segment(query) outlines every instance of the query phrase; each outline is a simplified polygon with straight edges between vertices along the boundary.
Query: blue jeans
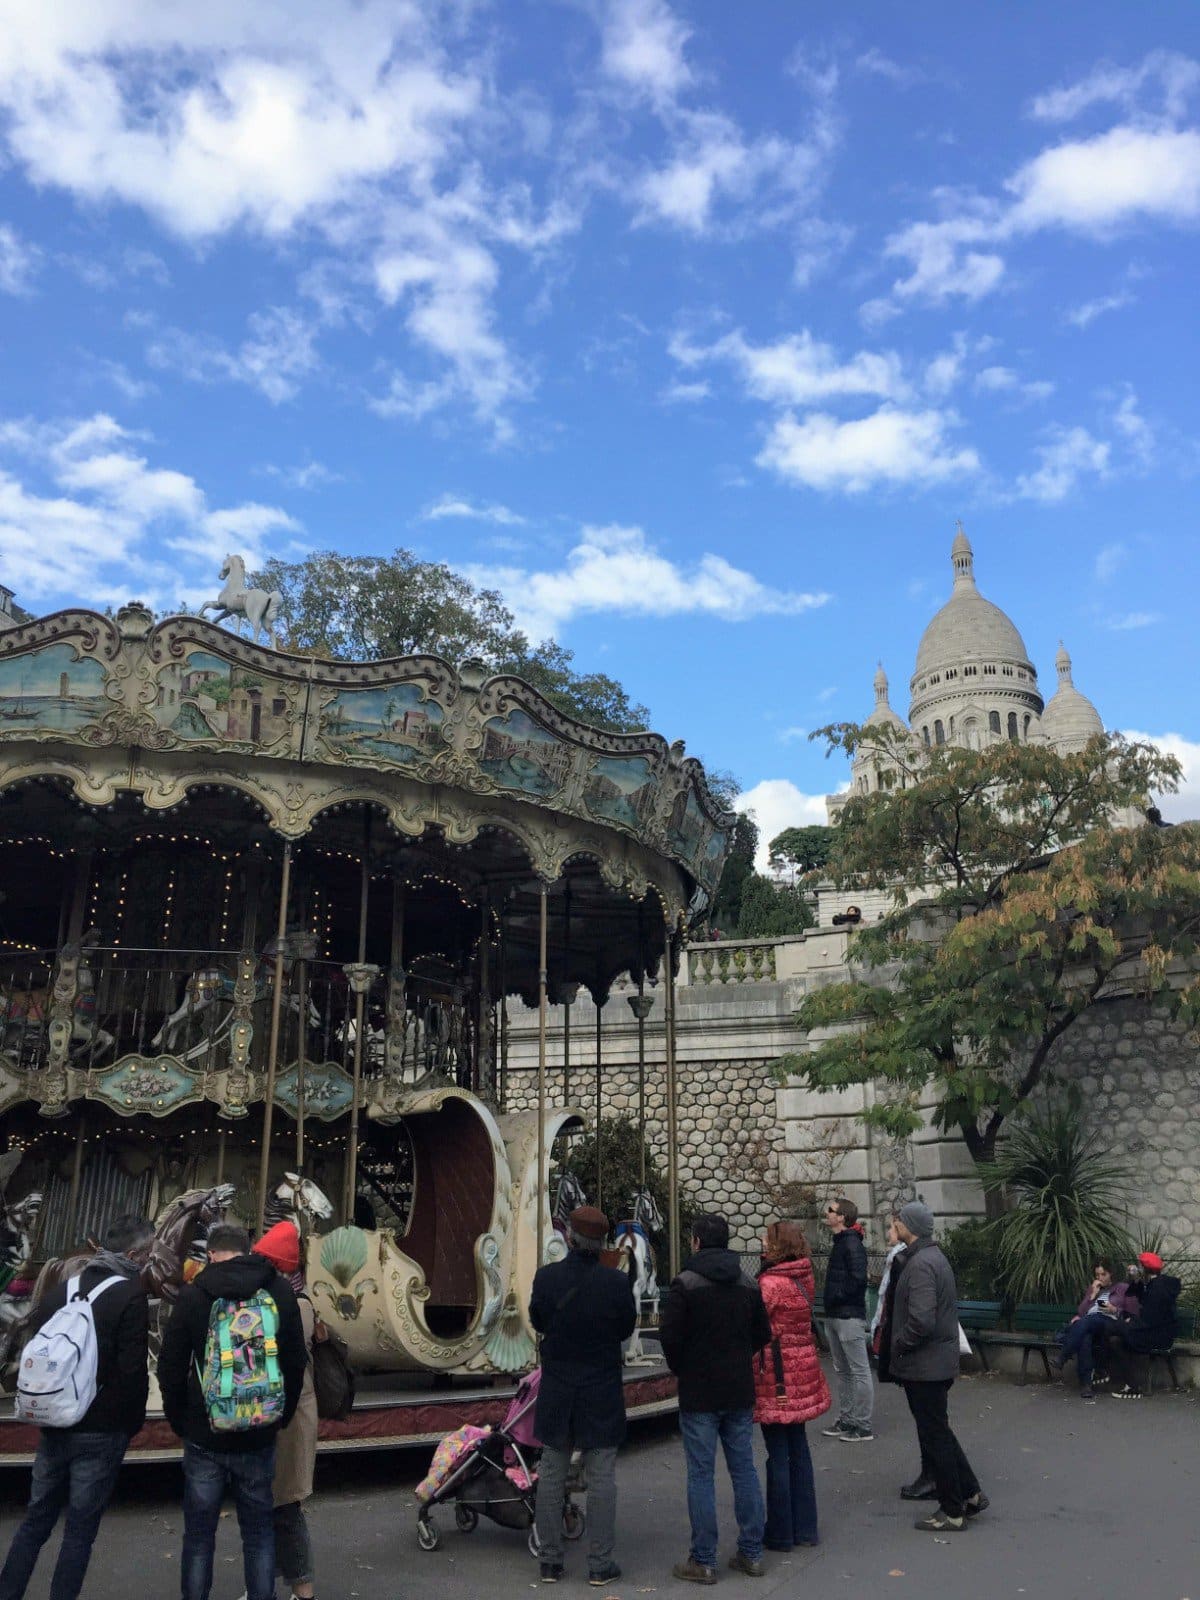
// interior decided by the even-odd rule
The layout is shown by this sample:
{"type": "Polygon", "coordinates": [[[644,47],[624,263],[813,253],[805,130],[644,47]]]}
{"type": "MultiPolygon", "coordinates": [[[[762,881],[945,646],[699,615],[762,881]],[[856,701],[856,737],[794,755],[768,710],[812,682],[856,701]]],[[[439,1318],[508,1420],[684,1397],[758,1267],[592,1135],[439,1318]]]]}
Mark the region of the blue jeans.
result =
{"type": "Polygon", "coordinates": [[[751,1560],[761,1559],[765,1516],[760,1484],[753,1456],[753,1411],[747,1409],[721,1412],[680,1411],[680,1427],[683,1438],[687,1469],[687,1497],[691,1534],[690,1556],[700,1565],[711,1568],[716,1566],[718,1535],[715,1489],[715,1464],[718,1439],[721,1443],[734,1492],[735,1513],[738,1525],[738,1550],[751,1560]]]}
{"type": "Polygon", "coordinates": [[[110,1498],[129,1441],[126,1434],[43,1430],[34,1461],[29,1509],[14,1536],[0,1576],[0,1600],[22,1600],[41,1551],[65,1506],[66,1514],[62,1542],[50,1586],[50,1600],[75,1600],[81,1592],[101,1519],[110,1498]]]}
{"type": "Polygon", "coordinates": [[[1061,1348],[1064,1362],[1072,1357],[1076,1357],[1078,1378],[1081,1387],[1090,1386],[1094,1370],[1094,1341],[1098,1338],[1102,1339],[1115,1325],[1115,1320],[1100,1314],[1089,1314],[1074,1322],[1055,1336],[1061,1348]]]}
{"type": "Polygon", "coordinates": [[[767,1455],[765,1544],[771,1549],[790,1550],[795,1544],[814,1544],[818,1542],[815,1484],[811,1457],[804,1423],[761,1424],[767,1455]]]}
{"type": "Polygon", "coordinates": [[[247,1600],[273,1600],[275,1585],[275,1547],[272,1491],[275,1461],[274,1439],[267,1446],[255,1450],[214,1452],[189,1441],[184,1442],[184,1526],[181,1577],[182,1600],[208,1600],[212,1583],[215,1537],[226,1486],[232,1489],[243,1549],[243,1561],[247,1600]]]}

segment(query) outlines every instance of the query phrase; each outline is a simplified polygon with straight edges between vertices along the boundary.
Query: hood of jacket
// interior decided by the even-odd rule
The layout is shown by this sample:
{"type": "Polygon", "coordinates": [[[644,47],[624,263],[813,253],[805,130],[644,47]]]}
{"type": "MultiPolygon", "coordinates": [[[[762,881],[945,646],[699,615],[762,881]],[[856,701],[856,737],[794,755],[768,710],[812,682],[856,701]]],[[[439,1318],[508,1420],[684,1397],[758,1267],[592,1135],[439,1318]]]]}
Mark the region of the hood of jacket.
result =
{"type": "Polygon", "coordinates": [[[801,1278],[811,1275],[813,1270],[811,1260],[805,1257],[764,1264],[761,1270],[760,1276],[773,1275],[801,1278]]]}
{"type": "Polygon", "coordinates": [[[272,1263],[260,1256],[244,1255],[209,1264],[193,1281],[194,1285],[211,1299],[245,1300],[274,1281],[278,1272],[272,1263]]]}
{"type": "Polygon", "coordinates": [[[685,1270],[692,1271],[715,1283],[736,1283],[743,1275],[741,1260],[737,1253],[729,1249],[710,1247],[702,1249],[691,1256],[685,1265],[685,1270]]]}

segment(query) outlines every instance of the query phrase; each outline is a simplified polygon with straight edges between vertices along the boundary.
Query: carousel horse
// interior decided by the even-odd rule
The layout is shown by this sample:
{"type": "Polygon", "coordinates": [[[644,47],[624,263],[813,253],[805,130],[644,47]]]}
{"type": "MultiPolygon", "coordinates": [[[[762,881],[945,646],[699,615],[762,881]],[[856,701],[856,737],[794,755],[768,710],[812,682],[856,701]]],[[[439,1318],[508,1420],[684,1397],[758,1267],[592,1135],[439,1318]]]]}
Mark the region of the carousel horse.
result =
{"type": "MultiPolygon", "coordinates": [[[[205,1015],[214,1005],[223,1004],[230,1008],[209,1037],[188,1048],[182,1059],[186,1061],[205,1052],[227,1036],[232,1026],[236,984],[236,978],[223,968],[213,967],[196,970],[187,978],[182,999],[175,1011],[168,1015],[150,1042],[151,1047],[173,1055],[179,1030],[186,1022],[205,1015]]],[[[276,936],[269,941],[258,958],[254,973],[254,1003],[264,1000],[271,992],[279,940],[276,936]]],[[[284,974],[287,978],[297,957],[290,938],[284,938],[284,974]]],[[[320,1023],[320,1015],[310,997],[307,1008],[308,1026],[315,1029],[320,1023]]],[[[299,1016],[299,996],[289,994],[284,997],[284,1008],[294,1015],[299,1016]]]]}
{"type": "MultiPolygon", "coordinates": [[[[72,1009],[70,1051],[73,1058],[88,1052],[93,1061],[109,1052],[115,1044],[115,1037],[98,1025],[95,980],[90,959],[101,938],[99,929],[92,929],[83,935],[77,946],[64,946],[62,956],[78,956],[75,996],[72,1009]]],[[[31,1029],[42,1032],[50,1020],[54,981],[52,974],[50,984],[0,992],[0,1030],[7,1050],[9,1032],[19,1036],[31,1029]]]]}
{"type": "Polygon", "coordinates": [[[664,1221],[652,1196],[647,1190],[641,1189],[634,1194],[633,1218],[618,1222],[615,1232],[615,1244],[621,1258],[617,1264],[631,1276],[639,1320],[633,1334],[624,1347],[624,1361],[629,1364],[638,1364],[644,1359],[640,1335],[640,1321],[646,1302],[651,1304],[655,1322],[658,1314],[659,1292],[656,1275],[656,1260],[650,1234],[663,1231],[664,1221]]]}
{"type": "MultiPolygon", "coordinates": [[[[23,1322],[32,1302],[28,1295],[18,1295],[7,1292],[16,1276],[32,1257],[34,1227],[44,1198],[40,1191],[33,1191],[17,1202],[5,1204],[0,1212],[0,1282],[4,1288],[0,1295],[0,1364],[6,1358],[16,1328],[23,1322]]],[[[22,1152],[18,1150],[6,1154],[0,1161],[0,1196],[21,1159],[22,1152]]]]}
{"type": "Polygon", "coordinates": [[[330,1220],[334,1210],[333,1204],[316,1183],[293,1172],[285,1172],[269,1193],[264,1210],[264,1232],[282,1220],[292,1221],[302,1239],[315,1232],[316,1224],[330,1220]]]}
{"type": "Polygon", "coordinates": [[[202,617],[211,610],[217,613],[214,619],[218,623],[230,617],[238,617],[237,634],[241,637],[241,619],[249,621],[253,641],[257,644],[261,630],[271,648],[275,648],[275,625],[278,621],[283,597],[279,591],[269,591],[247,587],[245,565],[240,555],[226,555],[218,577],[225,583],[216,601],[204,603],[198,614],[202,617]]]}
{"type": "Polygon", "coordinates": [[[551,1220],[554,1231],[566,1238],[568,1220],[572,1211],[588,1203],[586,1193],[578,1176],[570,1170],[565,1170],[559,1182],[552,1211],[551,1220]]]}

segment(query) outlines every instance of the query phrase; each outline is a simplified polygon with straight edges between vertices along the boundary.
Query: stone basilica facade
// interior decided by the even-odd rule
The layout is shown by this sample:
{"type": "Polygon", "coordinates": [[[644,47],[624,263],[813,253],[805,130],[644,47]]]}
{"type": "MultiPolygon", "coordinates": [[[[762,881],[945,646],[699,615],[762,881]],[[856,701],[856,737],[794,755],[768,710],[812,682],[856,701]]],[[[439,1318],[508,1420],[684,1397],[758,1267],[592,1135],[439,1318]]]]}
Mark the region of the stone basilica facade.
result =
{"type": "MultiPolygon", "coordinates": [[[[1044,743],[1064,754],[1081,750],[1092,736],[1103,732],[1103,722],[1094,704],[1074,686],[1070,656],[1061,644],[1056,657],[1057,688],[1048,703],[1042,699],[1036,670],[1017,627],[1000,608],[981,594],[975,581],[973,549],[960,524],[951,548],[953,588],[950,597],[928,624],[920,641],[911,680],[908,722],[890,704],[888,678],[881,664],[874,678],[875,703],[866,723],[891,727],[906,738],[913,764],[919,764],[922,750],[944,745],[979,748],[994,742],[1044,743]]],[[[851,771],[851,792],[865,794],[911,782],[898,763],[877,750],[859,752],[851,771]]],[[[835,820],[845,794],[827,797],[830,820],[835,820]]]]}

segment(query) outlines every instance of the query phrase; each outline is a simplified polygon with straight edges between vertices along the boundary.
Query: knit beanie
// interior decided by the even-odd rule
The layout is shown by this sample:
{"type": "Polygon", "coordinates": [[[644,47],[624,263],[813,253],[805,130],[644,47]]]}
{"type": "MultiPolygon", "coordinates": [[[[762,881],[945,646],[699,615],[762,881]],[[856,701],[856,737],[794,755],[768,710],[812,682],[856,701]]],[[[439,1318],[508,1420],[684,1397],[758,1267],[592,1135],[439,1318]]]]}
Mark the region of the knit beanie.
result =
{"type": "Polygon", "coordinates": [[[269,1229],[253,1247],[253,1252],[267,1259],[284,1275],[291,1276],[300,1269],[300,1240],[295,1226],[287,1220],[282,1220],[269,1229]]]}
{"type": "Polygon", "coordinates": [[[935,1223],[934,1215],[930,1208],[917,1199],[903,1204],[898,1213],[899,1219],[909,1231],[918,1237],[927,1237],[933,1235],[935,1223]]]}

